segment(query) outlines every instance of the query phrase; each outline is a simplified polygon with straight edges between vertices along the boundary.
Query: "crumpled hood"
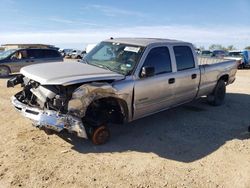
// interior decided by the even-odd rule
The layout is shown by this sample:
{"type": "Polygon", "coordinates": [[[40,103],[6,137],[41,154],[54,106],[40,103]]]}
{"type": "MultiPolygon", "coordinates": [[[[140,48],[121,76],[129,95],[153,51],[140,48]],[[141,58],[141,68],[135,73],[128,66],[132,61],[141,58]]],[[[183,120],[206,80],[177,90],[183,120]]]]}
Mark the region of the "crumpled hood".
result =
{"type": "Polygon", "coordinates": [[[33,80],[38,82],[43,85],[68,85],[85,82],[105,80],[117,80],[124,79],[125,76],[111,71],[94,66],[82,63],[76,62],[58,62],[54,63],[46,63],[34,65],[29,66],[22,68],[20,72],[26,77],[33,80]]]}

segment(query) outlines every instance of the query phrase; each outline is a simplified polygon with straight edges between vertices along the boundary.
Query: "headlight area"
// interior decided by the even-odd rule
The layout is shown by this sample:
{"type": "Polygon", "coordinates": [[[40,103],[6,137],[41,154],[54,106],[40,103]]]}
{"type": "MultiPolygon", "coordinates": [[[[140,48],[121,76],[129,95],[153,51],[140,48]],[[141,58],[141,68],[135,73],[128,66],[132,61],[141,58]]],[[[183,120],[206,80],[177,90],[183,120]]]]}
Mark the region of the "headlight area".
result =
{"type": "Polygon", "coordinates": [[[86,131],[81,118],[74,116],[70,115],[67,111],[68,102],[71,98],[71,94],[69,94],[74,90],[74,86],[66,87],[60,86],[40,85],[39,83],[32,80],[27,80],[24,76],[22,84],[23,90],[19,92],[11,98],[12,103],[17,110],[24,116],[29,119],[33,121],[33,125],[40,128],[45,128],[54,130],[58,132],[66,128],[70,132],[74,132],[80,137],[84,138],[88,138],[86,131]]]}
{"type": "MultiPolygon", "coordinates": [[[[25,102],[31,106],[35,106],[41,109],[53,110],[57,111],[61,113],[67,113],[67,106],[68,100],[72,97],[67,94],[67,89],[61,86],[60,86],[40,85],[36,87],[25,86],[23,91],[21,94],[22,98],[25,98],[25,102]]],[[[19,99],[21,98],[19,97],[15,96],[19,99]]]]}
{"type": "Polygon", "coordinates": [[[71,96],[68,91],[68,88],[62,86],[50,85],[42,85],[39,83],[33,80],[28,79],[28,78],[21,75],[19,75],[7,81],[7,87],[13,87],[18,84],[19,84],[23,87],[22,91],[21,91],[16,94],[15,93],[15,98],[20,102],[24,104],[28,105],[32,107],[36,107],[42,110],[54,110],[63,113],[67,113],[67,103],[71,96]]]}

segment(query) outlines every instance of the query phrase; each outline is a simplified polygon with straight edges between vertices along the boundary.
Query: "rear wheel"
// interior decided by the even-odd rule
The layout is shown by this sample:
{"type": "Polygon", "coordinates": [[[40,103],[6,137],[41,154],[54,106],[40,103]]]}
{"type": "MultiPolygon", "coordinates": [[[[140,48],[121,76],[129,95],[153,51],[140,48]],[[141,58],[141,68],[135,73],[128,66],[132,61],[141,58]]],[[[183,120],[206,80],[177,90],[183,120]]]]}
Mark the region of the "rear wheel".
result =
{"type": "Polygon", "coordinates": [[[102,126],[95,128],[93,131],[91,138],[92,142],[96,145],[99,145],[104,144],[108,141],[110,137],[110,133],[109,129],[105,126],[102,126]]]}
{"type": "Polygon", "coordinates": [[[211,94],[207,96],[208,102],[210,104],[214,106],[219,106],[223,104],[225,98],[226,90],[226,86],[224,81],[223,80],[219,80],[212,94],[211,94]]]}
{"type": "Polygon", "coordinates": [[[4,66],[0,66],[0,77],[4,78],[2,77],[8,77],[10,74],[10,69],[8,67],[4,66]]]}

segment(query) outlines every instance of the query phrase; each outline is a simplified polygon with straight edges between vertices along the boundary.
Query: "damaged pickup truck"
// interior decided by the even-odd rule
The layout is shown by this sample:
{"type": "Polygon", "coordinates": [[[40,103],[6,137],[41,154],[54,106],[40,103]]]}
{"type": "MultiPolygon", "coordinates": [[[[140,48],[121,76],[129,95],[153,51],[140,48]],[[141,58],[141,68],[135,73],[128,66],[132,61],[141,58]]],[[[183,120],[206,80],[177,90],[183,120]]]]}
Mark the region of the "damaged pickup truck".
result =
{"type": "Polygon", "coordinates": [[[135,120],[163,110],[171,108],[191,101],[203,96],[207,96],[208,102],[213,105],[217,106],[222,104],[224,100],[226,91],[226,85],[234,83],[237,66],[235,61],[211,58],[206,59],[197,57],[193,45],[189,43],[180,41],[164,39],[134,38],[119,38],[115,39],[111,38],[100,43],[86,55],[86,56],[81,62],[69,63],[55,63],[34,65],[22,68],[20,74],[8,80],[7,87],[13,87],[21,83],[23,89],[12,97],[12,103],[17,110],[24,116],[32,120],[34,125],[45,130],[51,130],[59,132],[65,129],[83,138],[90,138],[94,144],[103,144],[109,139],[110,135],[108,124],[121,124],[135,120]]]}

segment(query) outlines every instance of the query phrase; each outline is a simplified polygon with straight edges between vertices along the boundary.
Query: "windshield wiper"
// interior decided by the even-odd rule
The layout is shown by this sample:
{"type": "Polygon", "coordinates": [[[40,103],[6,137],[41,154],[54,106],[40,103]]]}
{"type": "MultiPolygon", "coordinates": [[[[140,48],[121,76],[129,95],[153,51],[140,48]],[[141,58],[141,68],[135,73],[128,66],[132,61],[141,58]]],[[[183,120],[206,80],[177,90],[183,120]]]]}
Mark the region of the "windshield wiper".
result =
{"type": "Polygon", "coordinates": [[[110,67],[100,64],[96,63],[92,63],[89,65],[93,65],[96,66],[100,68],[103,68],[107,70],[113,71],[110,67]]]}
{"type": "Polygon", "coordinates": [[[104,65],[100,65],[100,67],[102,67],[108,70],[113,71],[110,67],[104,65]]]}

